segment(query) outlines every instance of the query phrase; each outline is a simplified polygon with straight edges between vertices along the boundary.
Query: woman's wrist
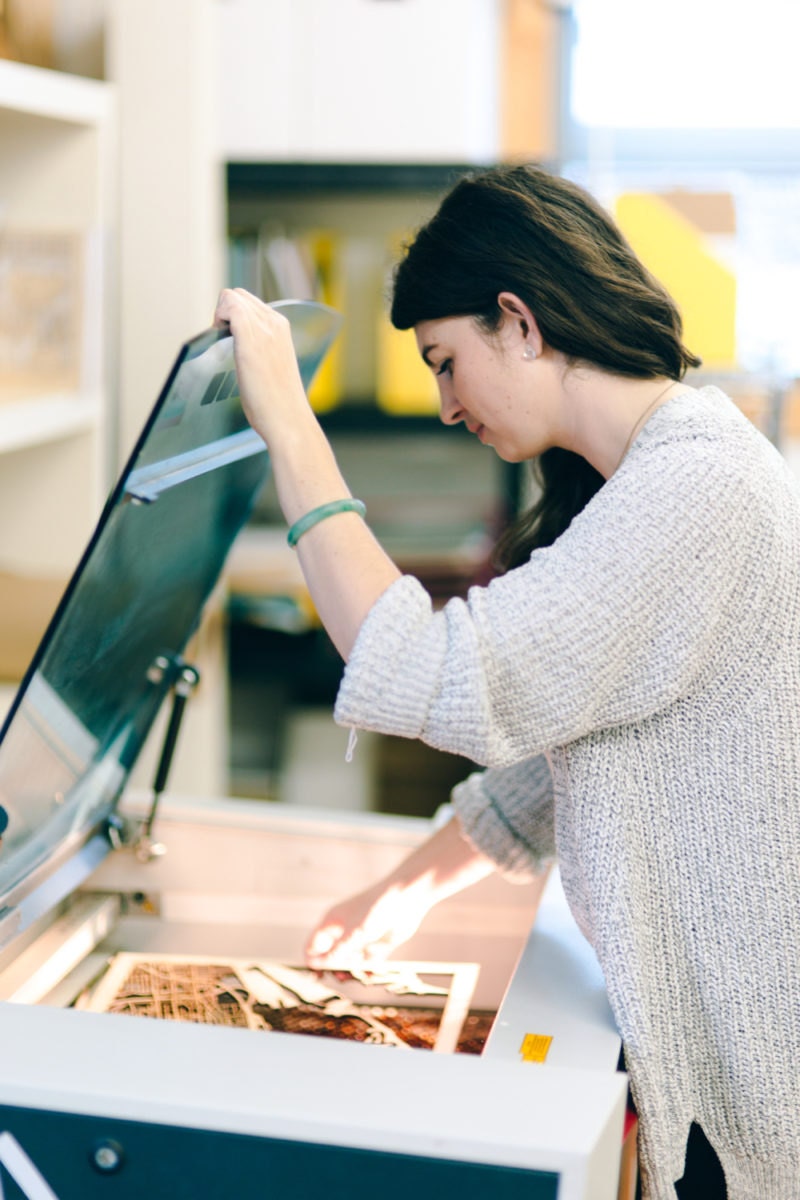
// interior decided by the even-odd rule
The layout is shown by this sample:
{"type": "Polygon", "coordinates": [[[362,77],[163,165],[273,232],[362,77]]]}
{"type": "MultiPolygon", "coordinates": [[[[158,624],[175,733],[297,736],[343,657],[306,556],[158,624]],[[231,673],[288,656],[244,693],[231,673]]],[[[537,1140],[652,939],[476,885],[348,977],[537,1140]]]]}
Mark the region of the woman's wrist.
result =
{"type": "Polygon", "coordinates": [[[303,401],[295,404],[280,422],[257,420],[253,426],[265,442],[272,459],[276,461],[302,461],[309,447],[318,442],[327,444],[327,439],[315,413],[308,403],[303,392],[303,401]]]}
{"type": "Polygon", "coordinates": [[[493,873],[495,865],[465,838],[458,815],[454,814],[448,822],[402,862],[389,878],[391,885],[420,901],[424,900],[429,908],[493,873]]]}
{"type": "Polygon", "coordinates": [[[273,474],[279,503],[287,524],[291,527],[317,507],[346,498],[351,498],[350,492],[340,472],[332,448],[314,416],[311,422],[299,422],[290,429],[281,431],[281,436],[273,440],[274,450],[268,443],[273,474]]]}

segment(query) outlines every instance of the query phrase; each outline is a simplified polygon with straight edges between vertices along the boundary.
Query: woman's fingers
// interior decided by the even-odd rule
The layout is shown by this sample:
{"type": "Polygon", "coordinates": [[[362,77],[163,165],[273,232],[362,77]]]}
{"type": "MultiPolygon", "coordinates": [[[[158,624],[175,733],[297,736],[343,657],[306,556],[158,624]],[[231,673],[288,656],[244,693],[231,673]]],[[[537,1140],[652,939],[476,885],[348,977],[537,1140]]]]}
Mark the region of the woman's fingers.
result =
{"type": "Polygon", "coordinates": [[[371,946],[363,930],[359,928],[346,931],[340,926],[328,926],[317,929],[307,943],[305,955],[307,964],[316,969],[348,970],[360,967],[375,957],[371,946]]]}
{"type": "Polygon", "coordinates": [[[417,930],[425,911],[413,899],[396,887],[380,885],[345,901],[329,911],[309,937],[306,947],[306,960],[311,967],[322,968],[344,969],[355,966],[361,967],[384,960],[417,930]]]}
{"type": "Polygon", "coordinates": [[[341,926],[321,926],[314,931],[306,944],[305,953],[306,959],[311,966],[316,964],[311,960],[322,960],[332,952],[339,941],[343,932],[341,926]]]}
{"type": "Polygon", "coordinates": [[[233,289],[227,288],[220,291],[214,316],[214,325],[219,326],[231,325],[245,310],[248,304],[248,297],[260,304],[255,297],[241,289],[233,289]]]}
{"type": "Polygon", "coordinates": [[[249,422],[269,442],[271,436],[294,421],[300,414],[305,415],[307,401],[301,380],[289,322],[283,314],[244,289],[225,289],[220,293],[214,315],[214,327],[230,330],[234,340],[234,354],[242,404],[249,422]]]}
{"type": "Polygon", "coordinates": [[[345,967],[363,963],[368,945],[372,940],[369,929],[373,910],[371,897],[367,894],[359,894],[337,905],[326,913],[316,928],[311,934],[306,945],[306,961],[313,967],[345,967]]]}

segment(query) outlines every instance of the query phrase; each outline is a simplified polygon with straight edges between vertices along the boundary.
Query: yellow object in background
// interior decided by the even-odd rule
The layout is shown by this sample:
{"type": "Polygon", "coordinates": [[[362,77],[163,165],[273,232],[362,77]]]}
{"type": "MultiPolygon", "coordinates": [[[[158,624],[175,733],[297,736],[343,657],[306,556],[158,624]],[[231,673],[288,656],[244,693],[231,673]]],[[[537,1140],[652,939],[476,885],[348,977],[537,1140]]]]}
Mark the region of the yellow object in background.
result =
{"type": "MultiPolygon", "coordinates": [[[[346,290],[341,237],[337,232],[326,228],[297,232],[283,228],[280,223],[267,223],[255,233],[246,230],[229,237],[229,286],[242,287],[253,292],[268,303],[285,299],[321,301],[339,312],[344,311],[346,290]]],[[[309,390],[309,400],[318,413],[329,411],[341,401],[343,390],[343,338],[341,333],[322,361],[309,390]]]]}
{"type": "Polygon", "coordinates": [[[435,378],[420,356],[413,330],[398,331],[394,328],[387,317],[381,316],[377,335],[376,400],[379,408],[394,415],[437,415],[439,411],[439,398],[435,378]]]}
{"type": "Polygon", "coordinates": [[[736,280],[734,272],[716,256],[704,232],[666,196],[644,193],[623,193],[616,200],[616,219],[633,249],[650,271],[667,289],[679,307],[683,320],[684,342],[691,351],[702,358],[704,368],[733,368],[736,364],[736,280]]]}
{"type": "MultiPolygon", "coordinates": [[[[341,266],[341,256],[338,236],[328,230],[310,233],[303,239],[315,271],[313,298],[342,313],[344,305],[344,285],[341,266]]],[[[322,361],[308,391],[308,399],[315,413],[329,413],[342,398],[342,334],[339,335],[322,361]]]]}
{"type": "MultiPolygon", "coordinates": [[[[340,238],[330,230],[308,234],[308,247],[317,272],[317,289],[315,298],[328,305],[339,312],[345,312],[345,288],[342,268],[340,238]]],[[[309,390],[309,402],[316,413],[325,413],[336,407],[342,398],[343,331],[337,338],[323,360],[309,390]]]]}
{"type": "MultiPolygon", "coordinates": [[[[401,331],[395,329],[383,311],[379,316],[376,334],[376,373],[375,388],[376,402],[379,408],[395,415],[437,415],[439,411],[439,396],[435,378],[420,356],[413,329],[401,331]]],[[[396,234],[391,239],[389,247],[390,262],[399,260],[405,238],[401,234],[396,234]]]]}

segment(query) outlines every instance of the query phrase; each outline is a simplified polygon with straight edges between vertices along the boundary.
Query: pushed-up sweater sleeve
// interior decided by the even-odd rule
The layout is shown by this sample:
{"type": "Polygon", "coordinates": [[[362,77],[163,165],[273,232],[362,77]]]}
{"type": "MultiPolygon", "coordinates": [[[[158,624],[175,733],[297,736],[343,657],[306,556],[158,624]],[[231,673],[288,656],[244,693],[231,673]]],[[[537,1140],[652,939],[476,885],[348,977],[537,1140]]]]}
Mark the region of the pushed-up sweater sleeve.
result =
{"type": "Polygon", "coordinates": [[[510,766],[603,728],[643,719],[681,697],[716,654],[728,655],[724,640],[733,607],[747,605],[747,579],[758,545],[759,513],[766,501],[728,461],[716,437],[646,438],[551,547],[535,551],[528,562],[434,613],[429,595],[415,578],[404,575],[374,605],[361,629],[342,680],[334,715],[340,724],[414,738],[488,766],[510,766]]]}
{"type": "Polygon", "coordinates": [[[524,883],[532,879],[556,858],[553,780],[546,756],[539,756],[508,768],[493,768],[474,772],[452,791],[452,804],[459,817],[462,830],[472,845],[492,860],[500,873],[514,882],[524,883]]]}

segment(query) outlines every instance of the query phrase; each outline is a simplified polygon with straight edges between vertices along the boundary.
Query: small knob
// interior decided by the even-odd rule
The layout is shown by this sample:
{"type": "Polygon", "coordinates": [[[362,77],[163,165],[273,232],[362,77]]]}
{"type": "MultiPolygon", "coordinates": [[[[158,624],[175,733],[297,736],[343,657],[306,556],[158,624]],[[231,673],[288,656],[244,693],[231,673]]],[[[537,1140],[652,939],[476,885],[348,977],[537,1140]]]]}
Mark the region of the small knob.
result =
{"type": "Polygon", "coordinates": [[[93,1146],[90,1152],[90,1161],[95,1170],[102,1174],[113,1174],[121,1169],[124,1159],[124,1152],[122,1146],[117,1142],[111,1139],[102,1139],[93,1146]]]}

